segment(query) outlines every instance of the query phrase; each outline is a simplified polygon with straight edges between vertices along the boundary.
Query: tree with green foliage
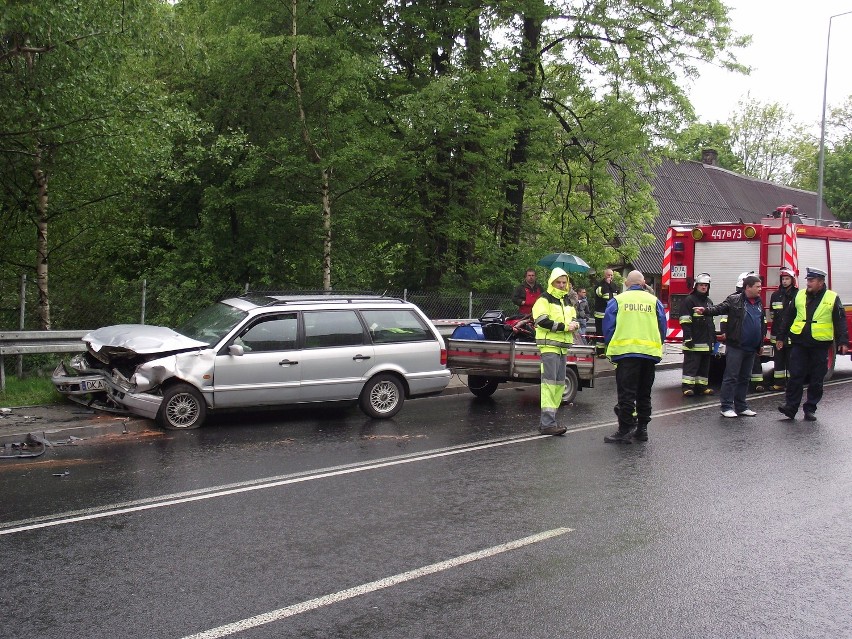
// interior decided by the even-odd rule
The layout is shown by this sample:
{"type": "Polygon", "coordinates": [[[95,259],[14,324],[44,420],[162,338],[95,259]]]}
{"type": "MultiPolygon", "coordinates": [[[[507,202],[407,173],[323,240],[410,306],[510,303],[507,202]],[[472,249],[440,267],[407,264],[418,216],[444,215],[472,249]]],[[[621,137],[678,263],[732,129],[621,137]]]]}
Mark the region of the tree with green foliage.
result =
{"type": "MultiPolygon", "coordinates": [[[[4,90],[0,91],[0,160],[3,164],[0,209],[4,231],[2,261],[7,267],[34,270],[39,294],[39,325],[46,330],[52,326],[49,265],[68,261],[109,235],[109,230],[135,224],[122,209],[132,198],[135,183],[162,159],[162,127],[169,124],[168,111],[157,88],[148,75],[149,59],[159,43],[151,40],[150,33],[161,34],[165,29],[171,9],[157,0],[131,0],[121,3],[105,3],[92,0],[70,3],[11,1],[0,15],[0,76],[4,90]]],[[[103,255],[94,255],[88,268],[104,269],[103,255]]]]}
{"type": "Polygon", "coordinates": [[[702,161],[704,150],[711,149],[717,152],[717,164],[723,168],[733,171],[743,173],[742,161],[734,152],[732,148],[732,132],[729,125],[722,123],[702,123],[698,122],[690,125],[676,135],[667,150],[669,157],[674,160],[683,160],[702,161]]]}
{"type": "Polygon", "coordinates": [[[806,128],[801,124],[795,122],[789,109],[778,103],[763,104],[748,95],[738,103],[738,110],[733,113],[729,122],[732,149],[742,163],[742,173],[755,178],[785,184],[790,183],[793,178],[793,166],[800,141],[807,138],[806,128]]]}

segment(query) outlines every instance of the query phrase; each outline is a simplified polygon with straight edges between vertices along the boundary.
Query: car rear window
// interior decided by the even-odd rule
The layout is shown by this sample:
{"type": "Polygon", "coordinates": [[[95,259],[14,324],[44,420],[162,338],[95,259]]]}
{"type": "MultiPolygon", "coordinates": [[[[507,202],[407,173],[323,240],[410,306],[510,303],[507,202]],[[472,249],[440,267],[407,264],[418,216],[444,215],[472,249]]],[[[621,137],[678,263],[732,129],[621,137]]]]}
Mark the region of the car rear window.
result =
{"type": "Polygon", "coordinates": [[[374,344],[397,343],[429,340],[433,341],[436,339],[432,331],[425,325],[420,317],[412,309],[395,309],[393,310],[362,310],[361,313],[368,327],[374,344]]]}

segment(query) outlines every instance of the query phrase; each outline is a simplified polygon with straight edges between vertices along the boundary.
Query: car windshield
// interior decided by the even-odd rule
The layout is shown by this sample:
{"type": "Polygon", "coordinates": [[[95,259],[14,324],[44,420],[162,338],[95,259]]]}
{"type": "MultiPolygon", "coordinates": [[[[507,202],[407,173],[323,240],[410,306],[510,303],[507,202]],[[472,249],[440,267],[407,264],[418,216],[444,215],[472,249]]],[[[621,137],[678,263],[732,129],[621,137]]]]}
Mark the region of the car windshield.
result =
{"type": "Polygon", "coordinates": [[[219,302],[205,309],[196,315],[176,330],[180,333],[193,339],[204,342],[211,346],[216,344],[247,316],[246,312],[229,305],[219,302]]]}

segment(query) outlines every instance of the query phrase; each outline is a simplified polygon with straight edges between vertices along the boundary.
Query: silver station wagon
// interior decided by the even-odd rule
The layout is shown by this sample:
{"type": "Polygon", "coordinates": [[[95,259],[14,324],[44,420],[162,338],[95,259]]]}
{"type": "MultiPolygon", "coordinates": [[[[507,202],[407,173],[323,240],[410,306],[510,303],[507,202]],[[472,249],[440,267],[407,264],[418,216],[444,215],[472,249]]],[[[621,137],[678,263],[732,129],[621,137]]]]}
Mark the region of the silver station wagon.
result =
{"type": "Polygon", "coordinates": [[[368,417],[389,419],[401,409],[405,398],[441,393],[452,376],[446,365],[446,351],[442,337],[417,306],[399,299],[374,296],[245,296],[221,301],[206,309],[177,330],[147,325],[114,325],[95,330],[83,338],[88,351],[58,365],[52,379],[59,391],[78,401],[86,389],[106,394],[109,403],[128,412],[156,420],[167,429],[194,429],[204,424],[208,410],[243,408],[332,401],[357,401],[368,417]]]}

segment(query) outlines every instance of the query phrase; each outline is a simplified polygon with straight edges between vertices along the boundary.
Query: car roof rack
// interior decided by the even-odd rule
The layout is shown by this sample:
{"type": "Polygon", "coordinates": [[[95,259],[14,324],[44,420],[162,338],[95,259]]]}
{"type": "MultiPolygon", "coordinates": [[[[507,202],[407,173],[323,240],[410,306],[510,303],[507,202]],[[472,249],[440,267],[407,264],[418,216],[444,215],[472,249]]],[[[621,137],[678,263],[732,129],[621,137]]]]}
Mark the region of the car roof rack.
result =
{"type": "Polygon", "coordinates": [[[351,291],[265,291],[261,292],[247,292],[239,297],[260,306],[267,306],[306,303],[326,303],[330,302],[343,303],[353,303],[367,301],[382,301],[403,303],[405,300],[371,292],[351,291]]]}

